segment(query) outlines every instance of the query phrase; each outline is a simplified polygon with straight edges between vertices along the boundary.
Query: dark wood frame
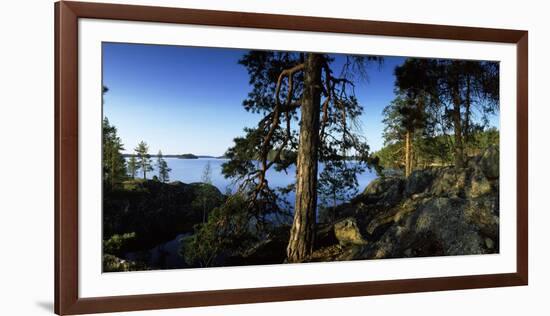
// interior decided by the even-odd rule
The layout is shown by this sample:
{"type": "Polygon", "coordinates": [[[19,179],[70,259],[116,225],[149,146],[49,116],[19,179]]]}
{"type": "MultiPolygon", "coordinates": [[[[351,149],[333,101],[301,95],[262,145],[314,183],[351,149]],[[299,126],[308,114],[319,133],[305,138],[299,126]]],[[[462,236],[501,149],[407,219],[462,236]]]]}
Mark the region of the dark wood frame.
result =
{"type": "Polygon", "coordinates": [[[219,11],[60,1],[55,4],[55,312],[59,315],[217,305],[372,295],[524,285],[528,284],[528,71],[528,31],[371,21],[219,11]],[[78,80],[78,22],[80,18],[157,22],[271,29],[360,34],[407,37],[511,43],[517,45],[517,271],[513,273],[364,282],[208,291],[142,295],[84,298],[79,298],[78,291],[78,80]]]}

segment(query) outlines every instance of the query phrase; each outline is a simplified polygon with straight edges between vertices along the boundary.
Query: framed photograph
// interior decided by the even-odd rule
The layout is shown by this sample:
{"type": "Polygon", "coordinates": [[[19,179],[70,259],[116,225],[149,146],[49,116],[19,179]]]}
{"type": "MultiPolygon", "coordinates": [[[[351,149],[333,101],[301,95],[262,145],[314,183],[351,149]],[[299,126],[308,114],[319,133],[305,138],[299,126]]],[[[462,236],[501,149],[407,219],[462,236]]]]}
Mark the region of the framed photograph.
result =
{"type": "Polygon", "coordinates": [[[55,310],[59,315],[404,293],[524,285],[528,283],[527,126],[527,31],[171,8],[60,1],[55,4],[55,106],[55,310]]]}

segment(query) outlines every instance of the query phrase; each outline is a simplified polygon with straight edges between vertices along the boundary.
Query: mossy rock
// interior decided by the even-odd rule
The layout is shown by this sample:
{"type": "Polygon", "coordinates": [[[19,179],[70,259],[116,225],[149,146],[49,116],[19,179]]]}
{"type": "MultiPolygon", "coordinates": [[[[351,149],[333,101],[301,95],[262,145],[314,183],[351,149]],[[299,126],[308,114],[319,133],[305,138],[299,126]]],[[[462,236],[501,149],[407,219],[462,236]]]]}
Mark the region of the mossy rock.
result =
{"type": "Polygon", "coordinates": [[[144,264],[122,259],[110,254],[103,254],[103,272],[121,272],[134,271],[138,271],[149,270],[144,264]]]}
{"type": "Polygon", "coordinates": [[[334,226],[334,234],[336,238],[341,246],[354,245],[362,245],[367,244],[363,237],[360,231],[354,218],[348,218],[337,222],[334,226]]]}
{"type": "Polygon", "coordinates": [[[146,181],[142,179],[130,179],[132,180],[127,180],[123,182],[122,183],[122,190],[129,192],[133,192],[144,193],[148,192],[147,188],[145,186],[146,181]]]}
{"type": "Polygon", "coordinates": [[[481,157],[480,161],[480,165],[483,172],[488,179],[494,180],[499,178],[499,148],[496,146],[491,146],[485,151],[481,157]]]}

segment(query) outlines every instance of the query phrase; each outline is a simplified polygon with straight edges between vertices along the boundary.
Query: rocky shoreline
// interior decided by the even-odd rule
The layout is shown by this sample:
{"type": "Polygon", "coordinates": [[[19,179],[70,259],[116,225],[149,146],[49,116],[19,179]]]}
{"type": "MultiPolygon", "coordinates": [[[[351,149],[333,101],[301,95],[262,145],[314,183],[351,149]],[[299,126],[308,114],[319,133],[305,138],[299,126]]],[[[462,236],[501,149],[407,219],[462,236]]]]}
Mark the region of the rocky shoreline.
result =
{"type": "MultiPolygon", "coordinates": [[[[318,262],[394,258],[490,254],[499,253],[499,172],[498,165],[499,153],[497,147],[491,147],[482,156],[471,157],[462,170],[451,167],[436,167],[415,171],[407,178],[400,176],[387,176],[376,179],[369,184],[365,190],[351,201],[331,210],[335,219],[331,222],[318,224],[315,248],[313,254],[305,261],[318,262]]],[[[265,241],[246,257],[242,264],[252,264],[257,261],[255,253],[261,256],[271,252],[281,253],[280,236],[273,236],[270,240],[265,241]]],[[[283,255],[276,260],[284,261],[283,255]]]]}
{"type": "MultiPolygon", "coordinates": [[[[306,262],[318,262],[394,258],[490,254],[499,253],[499,148],[491,147],[479,156],[469,158],[464,168],[436,167],[415,171],[407,178],[397,175],[380,177],[372,181],[365,190],[349,202],[330,209],[333,221],[318,224],[314,251],[306,262]]],[[[193,233],[193,225],[201,222],[200,208],[196,201],[202,190],[210,190],[210,196],[216,197],[216,205],[220,205],[225,198],[217,189],[201,184],[138,182],[127,183],[126,193],[113,201],[112,209],[125,210],[116,214],[126,219],[139,217],[141,222],[122,221],[127,227],[113,227],[112,231],[136,231],[137,236],[158,231],[166,239],[183,232],[193,233]]],[[[242,253],[224,259],[223,266],[285,263],[289,227],[281,226],[275,229],[259,242],[242,253]]],[[[108,261],[111,271],[145,269],[138,264],[114,257],[118,254],[109,254],[108,261]]],[[[146,242],[152,245],[160,240],[146,242]]]]}
{"type": "Polygon", "coordinates": [[[327,245],[318,249],[310,256],[312,261],[373,259],[483,254],[499,253],[499,188],[498,149],[490,148],[483,155],[470,158],[464,168],[442,167],[415,171],[406,179],[402,177],[387,177],[374,180],[362,193],[349,203],[337,207],[334,211],[339,219],[319,230],[319,244],[327,245]]]}

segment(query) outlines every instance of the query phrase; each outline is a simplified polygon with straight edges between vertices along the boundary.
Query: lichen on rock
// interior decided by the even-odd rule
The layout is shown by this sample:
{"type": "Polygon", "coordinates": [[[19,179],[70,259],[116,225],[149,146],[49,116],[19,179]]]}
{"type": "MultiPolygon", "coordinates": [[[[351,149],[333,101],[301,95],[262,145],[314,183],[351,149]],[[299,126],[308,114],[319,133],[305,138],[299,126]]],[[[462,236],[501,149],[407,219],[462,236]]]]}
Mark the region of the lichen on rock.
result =
{"type": "Polygon", "coordinates": [[[363,238],[361,233],[354,218],[348,218],[337,222],[334,226],[334,230],[335,236],[341,246],[352,245],[362,245],[367,243],[363,238]]]}

